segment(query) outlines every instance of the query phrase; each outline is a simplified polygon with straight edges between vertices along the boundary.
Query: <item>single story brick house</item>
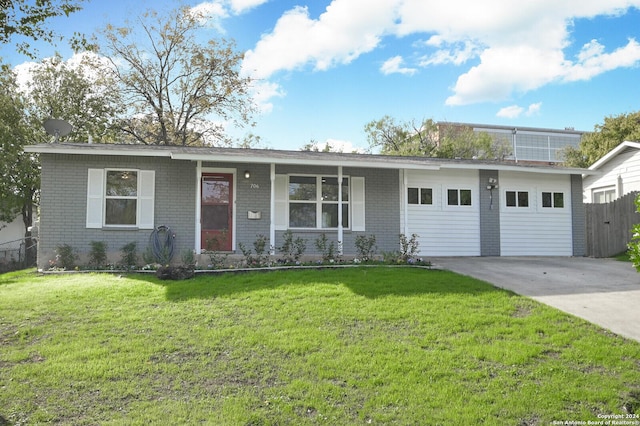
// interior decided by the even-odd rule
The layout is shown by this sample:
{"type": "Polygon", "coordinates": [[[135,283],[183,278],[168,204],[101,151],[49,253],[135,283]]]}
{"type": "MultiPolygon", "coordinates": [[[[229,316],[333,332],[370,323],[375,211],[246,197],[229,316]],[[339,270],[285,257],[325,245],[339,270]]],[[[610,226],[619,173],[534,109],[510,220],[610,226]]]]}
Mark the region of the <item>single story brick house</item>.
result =
{"type": "Polygon", "coordinates": [[[111,250],[118,251],[124,245],[135,241],[141,249],[148,245],[150,233],[158,226],[168,226],[175,234],[176,251],[192,250],[199,255],[215,241],[219,250],[238,253],[239,242],[250,248],[259,234],[267,236],[271,247],[281,246],[283,233],[289,230],[308,241],[306,254],[314,254],[314,241],[322,234],[337,243],[345,256],[356,256],[355,237],[375,235],[379,252],[399,250],[399,234],[418,235],[421,256],[498,256],[533,255],[584,256],[585,245],[582,176],[588,170],[563,168],[550,165],[524,165],[508,162],[293,151],[197,147],[62,143],[27,146],[26,151],[40,154],[42,168],[38,266],[46,269],[58,245],[69,244],[81,253],[89,252],[90,241],[105,241],[111,250]]]}

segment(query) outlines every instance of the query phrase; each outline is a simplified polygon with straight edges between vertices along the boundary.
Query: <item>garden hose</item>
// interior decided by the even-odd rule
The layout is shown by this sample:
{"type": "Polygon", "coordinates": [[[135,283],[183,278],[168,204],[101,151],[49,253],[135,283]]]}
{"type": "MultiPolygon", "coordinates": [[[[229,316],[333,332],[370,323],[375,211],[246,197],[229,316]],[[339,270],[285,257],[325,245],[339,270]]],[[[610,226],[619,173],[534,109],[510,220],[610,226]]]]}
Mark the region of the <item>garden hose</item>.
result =
{"type": "Polygon", "coordinates": [[[158,263],[164,264],[168,264],[171,260],[174,254],[174,245],[175,235],[168,226],[162,225],[155,228],[150,235],[149,244],[153,254],[158,263]]]}

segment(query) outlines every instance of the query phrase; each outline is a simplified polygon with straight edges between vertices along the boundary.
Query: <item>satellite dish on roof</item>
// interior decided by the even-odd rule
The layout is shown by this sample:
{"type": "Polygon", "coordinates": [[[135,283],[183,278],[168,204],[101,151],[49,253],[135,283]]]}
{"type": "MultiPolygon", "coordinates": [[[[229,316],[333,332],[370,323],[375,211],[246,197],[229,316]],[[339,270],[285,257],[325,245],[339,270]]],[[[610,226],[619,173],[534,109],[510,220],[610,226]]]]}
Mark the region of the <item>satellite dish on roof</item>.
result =
{"type": "Polygon", "coordinates": [[[59,119],[47,119],[43,124],[46,131],[49,135],[55,136],[55,143],[58,143],[60,137],[63,137],[69,134],[72,130],[72,126],[67,122],[63,120],[59,119]]]}

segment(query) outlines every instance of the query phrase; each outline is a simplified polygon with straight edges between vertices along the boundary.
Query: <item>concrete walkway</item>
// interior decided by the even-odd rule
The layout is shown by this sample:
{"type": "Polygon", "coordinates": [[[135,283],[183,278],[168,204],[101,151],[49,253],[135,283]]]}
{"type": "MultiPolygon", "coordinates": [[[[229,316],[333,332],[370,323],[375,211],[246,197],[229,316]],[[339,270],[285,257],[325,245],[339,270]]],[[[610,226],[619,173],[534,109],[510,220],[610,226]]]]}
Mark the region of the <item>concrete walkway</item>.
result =
{"type": "Polygon", "coordinates": [[[446,258],[442,257],[429,259],[436,266],[485,281],[518,294],[527,296],[603,327],[619,335],[640,341],[640,273],[636,272],[631,263],[618,261],[611,259],[598,259],[578,257],[498,257],[446,258]]]}

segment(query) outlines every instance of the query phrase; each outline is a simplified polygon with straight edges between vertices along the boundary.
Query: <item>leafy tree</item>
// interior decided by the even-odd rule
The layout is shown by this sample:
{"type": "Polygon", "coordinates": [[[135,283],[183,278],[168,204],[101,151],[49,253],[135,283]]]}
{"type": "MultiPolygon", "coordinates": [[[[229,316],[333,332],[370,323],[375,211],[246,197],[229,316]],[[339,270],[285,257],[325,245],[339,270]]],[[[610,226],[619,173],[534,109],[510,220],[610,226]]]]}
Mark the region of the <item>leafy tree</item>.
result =
{"type": "Polygon", "coordinates": [[[18,169],[28,162],[29,157],[23,153],[22,148],[24,141],[25,127],[24,103],[18,92],[14,74],[7,65],[2,65],[0,76],[0,144],[2,156],[0,163],[0,201],[0,221],[7,222],[13,221],[20,212],[24,202],[32,199],[27,191],[23,191],[23,182],[20,178],[21,174],[18,169]],[[28,200],[23,200],[24,196],[28,200]]]}
{"type": "Polygon", "coordinates": [[[441,158],[455,158],[502,159],[511,152],[511,147],[507,140],[494,139],[485,132],[477,133],[467,126],[439,124],[430,119],[424,120],[418,126],[415,121],[397,123],[392,117],[386,116],[381,119],[372,121],[365,126],[365,131],[369,142],[370,150],[379,149],[382,154],[389,155],[437,157],[441,158]]]}
{"type": "Polygon", "coordinates": [[[45,133],[41,123],[48,118],[60,118],[72,125],[72,131],[67,137],[62,137],[60,141],[85,142],[89,137],[97,138],[102,142],[113,142],[117,140],[117,131],[114,117],[122,111],[120,96],[111,74],[107,72],[102,59],[90,53],[75,56],[78,61],[63,61],[59,55],[45,59],[31,70],[31,78],[25,90],[29,121],[33,129],[32,142],[45,143],[51,141],[51,136],[45,133]]]}
{"type": "Polygon", "coordinates": [[[501,160],[512,153],[512,146],[506,138],[494,138],[485,132],[476,133],[473,129],[467,126],[449,125],[445,123],[440,125],[439,130],[439,140],[437,148],[435,150],[435,156],[440,158],[485,159],[496,159],[501,160]]]}
{"type": "Polygon", "coordinates": [[[25,227],[25,237],[30,238],[28,228],[33,225],[34,209],[39,200],[40,168],[37,156],[24,152],[24,146],[33,143],[46,143],[52,141],[52,136],[47,134],[42,125],[45,120],[52,117],[65,119],[73,125],[73,132],[65,137],[61,137],[60,142],[85,140],[89,134],[108,139],[113,135],[111,119],[114,113],[114,105],[118,94],[113,92],[113,85],[94,72],[87,63],[71,66],[57,56],[43,61],[32,69],[30,82],[23,89],[17,86],[15,73],[7,66],[2,66],[2,72],[0,76],[0,144],[2,156],[0,160],[0,173],[3,177],[0,181],[0,220],[8,222],[21,214],[25,227]]]}
{"type": "Polygon", "coordinates": [[[625,140],[632,141],[640,141],[640,111],[626,114],[622,114],[617,116],[609,116],[604,119],[604,123],[595,125],[593,132],[583,135],[579,148],[568,147],[563,150],[565,165],[573,167],[588,167],[601,158],[625,140]]]}
{"type": "Polygon", "coordinates": [[[112,62],[114,73],[124,96],[124,103],[127,109],[120,125],[130,141],[138,143],[164,145],[193,145],[231,143],[225,135],[223,122],[231,122],[239,126],[248,123],[255,109],[248,92],[250,80],[239,76],[242,54],[234,51],[234,44],[225,40],[210,40],[205,44],[199,43],[197,37],[203,17],[195,14],[191,9],[183,7],[164,17],[154,12],[147,12],[135,22],[122,27],[107,26],[103,32],[105,43],[101,49],[112,62]]]}
{"type": "MultiPolygon", "coordinates": [[[[63,38],[46,26],[46,21],[56,17],[67,16],[82,9],[80,5],[84,0],[39,0],[35,1],[21,0],[0,0],[0,44],[9,44],[16,35],[33,40],[42,40],[48,43],[52,43],[63,38]]],[[[16,44],[17,51],[32,58],[37,55],[28,41],[22,41],[16,44]]],[[[73,47],[79,47],[87,43],[82,35],[76,33],[72,42],[73,47]]]]}
{"type": "Polygon", "coordinates": [[[432,119],[424,120],[418,125],[415,121],[398,123],[391,117],[387,115],[380,119],[371,121],[365,125],[365,131],[369,144],[369,150],[371,151],[379,149],[381,154],[388,155],[419,156],[432,156],[437,146],[437,125],[432,119]]]}

